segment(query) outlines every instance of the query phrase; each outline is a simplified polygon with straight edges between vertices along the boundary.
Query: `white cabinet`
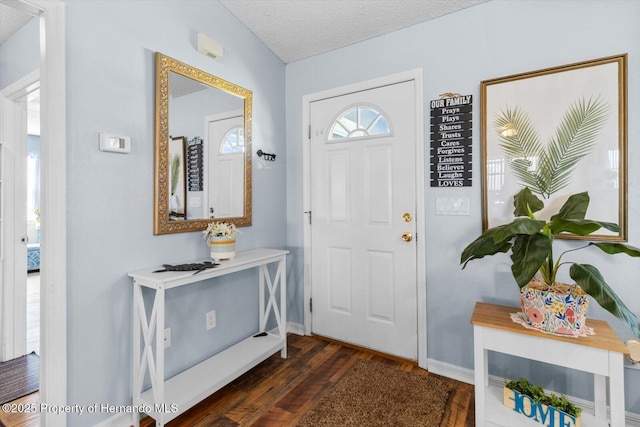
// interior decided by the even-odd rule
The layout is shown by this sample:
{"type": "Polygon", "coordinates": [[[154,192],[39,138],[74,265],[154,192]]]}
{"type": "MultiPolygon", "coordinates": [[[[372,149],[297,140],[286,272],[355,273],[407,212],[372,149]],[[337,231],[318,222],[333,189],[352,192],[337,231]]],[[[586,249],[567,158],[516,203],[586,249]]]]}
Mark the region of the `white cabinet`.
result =
{"type": "MultiPolygon", "coordinates": [[[[156,420],[156,426],[162,426],[280,350],[282,358],[286,357],[286,255],[289,251],[270,249],[256,249],[237,253],[233,260],[222,261],[220,266],[197,273],[191,271],[154,273],[159,267],[128,273],[133,280],[133,372],[132,376],[133,406],[156,420]],[[169,289],[187,285],[251,268],[259,268],[259,329],[265,333],[270,313],[274,314],[277,324],[277,329],[259,337],[250,336],[229,348],[165,381],[164,362],[165,293],[169,289]],[[144,303],[142,288],[153,289],[155,293],[150,313],[144,303]],[[143,391],[145,376],[148,372],[152,387],[143,391]],[[267,265],[276,263],[275,273],[272,279],[267,265]]],[[[133,426],[139,426],[139,413],[133,413],[133,426]]]]}

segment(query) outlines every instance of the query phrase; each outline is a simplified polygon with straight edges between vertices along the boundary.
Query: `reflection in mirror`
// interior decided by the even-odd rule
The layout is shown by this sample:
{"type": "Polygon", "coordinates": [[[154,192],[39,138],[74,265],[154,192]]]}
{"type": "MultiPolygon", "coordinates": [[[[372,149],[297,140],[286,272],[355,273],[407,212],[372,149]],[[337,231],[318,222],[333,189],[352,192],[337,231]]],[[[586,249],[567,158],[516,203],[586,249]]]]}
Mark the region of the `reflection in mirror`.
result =
{"type": "Polygon", "coordinates": [[[170,220],[183,219],[186,217],[186,174],[185,151],[185,137],[171,137],[169,144],[169,170],[170,176],[169,180],[170,184],[169,189],[169,204],[170,220]]]}
{"type": "Polygon", "coordinates": [[[251,122],[252,92],[158,53],[156,57],[156,176],[154,233],[159,234],[203,230],[211,218],[228,220],[239,226],[251,225],[251,122]]]}

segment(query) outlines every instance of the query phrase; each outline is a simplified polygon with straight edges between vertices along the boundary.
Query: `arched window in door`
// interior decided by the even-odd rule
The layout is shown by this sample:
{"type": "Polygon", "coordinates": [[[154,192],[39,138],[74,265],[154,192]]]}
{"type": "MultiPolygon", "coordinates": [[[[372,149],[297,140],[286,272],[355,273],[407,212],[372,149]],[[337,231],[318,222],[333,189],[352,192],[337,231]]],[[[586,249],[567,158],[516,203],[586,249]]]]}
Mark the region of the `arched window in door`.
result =
{"type": "Polygon", "coordinates": [[[224,155],[244,152],[244,131],[243,127],[235,127],[226,133],[219,146],[219,154],[224,155]]]}
{"type": "Polygon", "coordinates": [[[370,106],[360,105],[362,106],[352,107],[340,114],[333,124],[329,133],[329,141],[354,138],[372,136],[391,134],[391,129],[389,122],[379,110],[370,106]]]}

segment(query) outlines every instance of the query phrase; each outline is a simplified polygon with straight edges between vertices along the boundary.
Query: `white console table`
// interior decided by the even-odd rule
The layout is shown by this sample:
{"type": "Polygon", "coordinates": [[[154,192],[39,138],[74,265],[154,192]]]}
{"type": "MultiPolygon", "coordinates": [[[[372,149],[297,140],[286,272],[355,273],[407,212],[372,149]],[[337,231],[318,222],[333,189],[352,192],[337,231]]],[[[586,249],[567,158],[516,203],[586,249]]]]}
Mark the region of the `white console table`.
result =
{"type": "MultiPolygon", "coordinates": [[[[286,358],[286,255],[289,251],[270,249],[257,249],[238,252],[233,260],[221,261],[219,266],[196,273],[192,271],[152,273],[162,266],[128,273],[133,280],[133,372],[132,376],[133,406],[140,409],[156,420],[156,426],[163,426],[177,416],[280,350],[282,358],[286,358]],[[265,336],[255,337],[251,336],[229,348],[165,381],[164,353],[165,299],[166,290],[257,267],[259,270],[259,332],[265,332],[269,315],[273,311],[277,324],[277,333],[270,332],[265,336]],[[151,314],[147,315],[142,292],[143,287],[155,290],[151,314]],[[152,387],[143,391],[145,374],[148,370],[152,387]],[[278,264],[272,281],[268,266],[271,262],[278,264]],[[276,296],[279,287],[279,305],[276,296]]],[[[139,427],[140,413],[133,413],[133,425],[139,427]]]]}
{"type": "Polygon", "coordinates": [[[625,426],[623,356],[628,350],[612,328],[606,322],[595,320],[588,320],[586,325],[594,329],[596,335],[577,338],[556,336],[529,329],[513,322],[509,314],[519,312],[519,308],[477,302],[470,322],[474,325],[475,395],[476,425],[538,427],[542,424],[531,421],[502,405],[502,390],[488,385],[488,351],[494,351],[588,372],[594,374],[595,414],[582,413],[582,426],[621,427],[625,426]],[[610,425],[607,419],[607,376],[609,380],[610,425]]]}

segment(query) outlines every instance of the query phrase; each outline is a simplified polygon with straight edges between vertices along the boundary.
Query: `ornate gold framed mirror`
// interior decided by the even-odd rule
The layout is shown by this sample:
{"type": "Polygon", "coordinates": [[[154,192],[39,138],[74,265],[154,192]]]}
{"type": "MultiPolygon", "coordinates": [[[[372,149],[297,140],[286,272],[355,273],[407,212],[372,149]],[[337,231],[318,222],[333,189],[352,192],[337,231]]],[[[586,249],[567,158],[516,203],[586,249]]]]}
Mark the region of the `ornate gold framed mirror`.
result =
{"type": "Polygon", "coordinates": [[[252,91],[248,90],[157,52],[156,57],[155,118],[155,179],[154,202],[154,235],[204,230],[209,222],[216,220],[225,220],[239,226],[250,226],[252,219],[252,155],[251,151],[252,91]]]}

